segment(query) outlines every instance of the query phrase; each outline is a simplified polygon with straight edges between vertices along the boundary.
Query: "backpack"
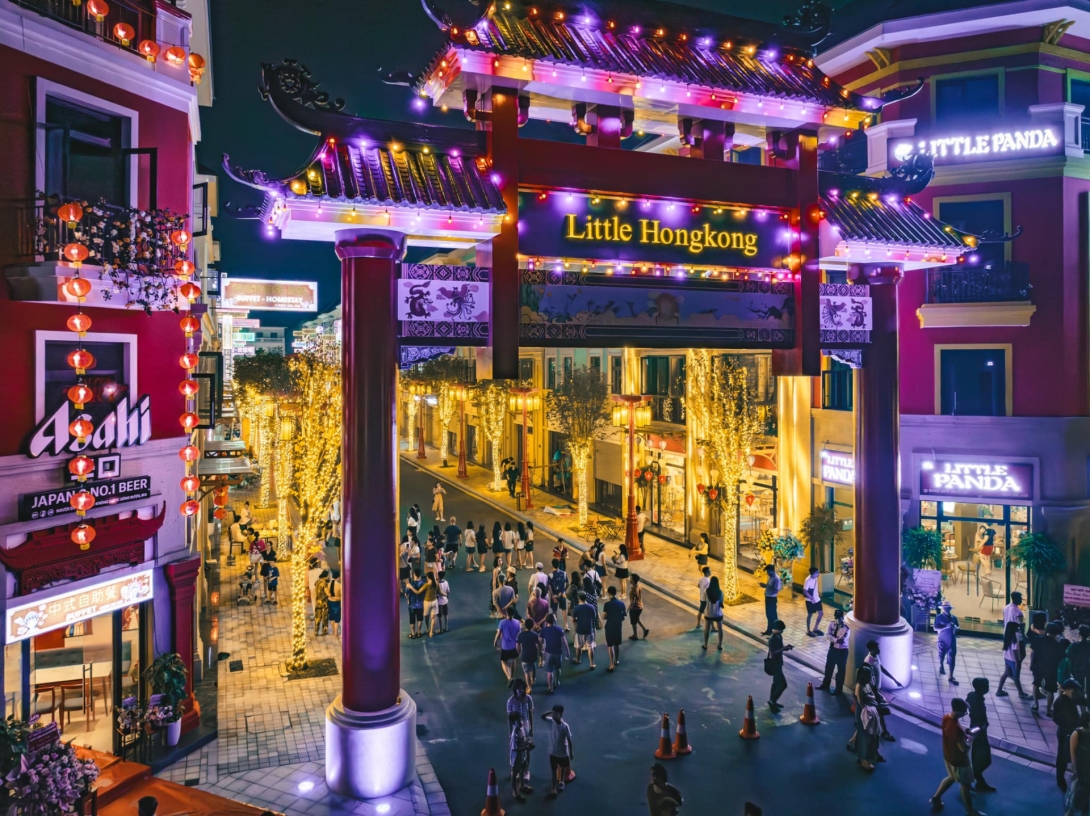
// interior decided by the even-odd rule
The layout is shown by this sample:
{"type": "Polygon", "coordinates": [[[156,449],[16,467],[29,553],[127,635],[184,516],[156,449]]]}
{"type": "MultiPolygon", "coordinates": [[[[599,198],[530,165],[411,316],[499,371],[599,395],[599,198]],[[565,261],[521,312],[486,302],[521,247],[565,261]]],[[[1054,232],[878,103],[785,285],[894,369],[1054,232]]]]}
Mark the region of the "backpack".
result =
{"type": "Polygon", "coordinates": [[[562,596],[568,588],[568,579],[566,573],[560,569],[552,573],[549,580],[550,587],[553,593],[558,596],[562,596]]]}

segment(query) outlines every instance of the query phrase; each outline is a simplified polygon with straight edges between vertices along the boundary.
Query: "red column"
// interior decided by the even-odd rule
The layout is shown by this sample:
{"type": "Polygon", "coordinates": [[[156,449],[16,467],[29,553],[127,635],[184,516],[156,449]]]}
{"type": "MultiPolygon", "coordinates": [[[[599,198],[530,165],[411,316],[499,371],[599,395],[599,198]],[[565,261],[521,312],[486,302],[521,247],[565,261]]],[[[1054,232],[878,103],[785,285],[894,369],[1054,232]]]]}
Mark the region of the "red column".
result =
{"type": "Polygon", "coordinates": [[[193,657],[195,649],[195,633],[194,628],[195,612],[196,580],[201,564],[201,557],[196,557],[185,561],[169,564],[164,567],[173,611],[171,649],[180,656],[187,670],[185,711],[182,720],[182,734],[200,726],[200,709],[193,695],[193,657]]]}
{"type": "MultiPolygon", "coordinates": [[[[518,248],[518,91],[512,88],[494,87],[492,91],[492,110],[488,133],[488,150],[493,172],[498,180],[508,217],[503,224],[499,235],[490,242],[491,283],[490,338],[493,351],[493,378],[518,380],[519,374],[519,334],[520,330],[518,248]]],[[[486,255],[480,255],[477,263],[483,266],[486,255]]]]}
{"type": "Polygon", "coordinates": [[[855,528],[856,532],[854,617],[862,623],[883,626],[897,625],[900,620],[900,566],[899,407],[897,284],[902,276],[898,267],[855,267],[856,283],[869,283],[873,312],[871,343],[863,350],[863,367],[855,370],[856,391],[855,396],[856,430],[855,457],[855,528]]]}
{"type": "Polygon", "coordinates": [[[404,235],[361,229],[338,231],[335,250],[342,263],[343,468],[342,633],[343,707],[356,712],[379,712],[397,705],[399,691],[399,611],[395,544],[398,537],[397,364],[396,279],[404,248],[404,235]]]}

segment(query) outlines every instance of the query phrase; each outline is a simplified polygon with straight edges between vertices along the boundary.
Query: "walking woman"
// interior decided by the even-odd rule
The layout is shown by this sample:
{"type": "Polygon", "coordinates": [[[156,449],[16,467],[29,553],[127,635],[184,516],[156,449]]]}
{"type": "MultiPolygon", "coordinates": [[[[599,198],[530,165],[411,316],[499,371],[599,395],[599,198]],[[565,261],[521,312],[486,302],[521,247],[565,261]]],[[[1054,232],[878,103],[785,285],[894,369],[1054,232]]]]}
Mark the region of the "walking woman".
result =
{"type": "Polygon", "coordinates": [[[599,542],[598,548],[594,555],[595,565],[596,570],[603,585],[605,585],[608,577],[607,566],[607,559],[604,543],[599,542]]]}
{"type": "Polygon", "coordinates": [[[534,563],[534,538],[535,534],[533,522],[527,520],[526,525],[525,550],[527,561],[527,568],[530,568],[534,563]]]}
{"type": "Polygon", "coordinates": [[[628,592],[629,606],[628,612],[633,634],[628,639],[633,640],[638,640],[637,626],[643,629],[644,639],[648,638],[649,630],[641,621],[643,608],[642,593],[642,587],[640,583],[640,575],[632,573],[628,592]]]}
{"type": "Polygon", "coordinates": [[[1070,737],[1070,748],[1072,779],[1065,798],[1064,816],[1085,816],[1090,813],[1090,713],[1083,713],[1080,726],[1070,737]]]}
{"type": "Polygon", "coordinates": [[[420,509],[418,504],[414,504],[409,508],[407,523],[408,530],[412,537],[418,536],[421,520],[421,516],[420,509]]]}
{"type": "Polygon", "coordinates": [[[1020,679],[1018,668],[1020,662],[1019,655],[1024,653],[1024,637],[1021,631],[1021,626],[1016,620],[1007,622],[1004,632],[1003,643],[1004,671],[999,680],[996,692],[996,697],[1005,697],[1010,695],[1002,688],[1007,679],[1011,679],[1017,690],[1020,699],[1027,700],[1032,696],[1024,692],[1020,679]]]}
{"type": "Polygon", "coordinates": [[[445,490],[440,482],[436,482],[435,486],[432,491],[433,497],[432,509],[438,522],[445,522],[444,501],[445,490]]]}
{"type": "Polygon", "coordinates": [[[701,533],[698,542],[690,552],[690,557],[695,557],[697,565],[698,571],[702,573],[703,569],[708,564],[709,542],[707,533],[701,533]]]}
{"type": "Polygon", "coordinates": [[[329,570],[322,570],[315,584],[314,599],[314,624],[316,636],[324,635],[329,633],[329,570]]]}
{"type": "Polygon", "coordinates": [[[719,584],[718,576],[711,578],[707,591],[707,606],[705,613],[704,641],[701,648],[706,651],[711,630],[714,626],[718,632],[718,650],[722,651],[723,635],[722,623],[723,619],[723,604],[724,596],[719,584]]]}
{"type": "Polygon", "coordinates": [[[516,566],[519,568],[528,568],[532,566],[525,563],[526,528],[523,521],[517,522],[516,536],[516,566]]]}
{"type": "Polygon", "coordinates": [[[480,563],[479,572],[483,572],[486,570],[485,559],[489,549],[488,540],[484,523],[479,525],[476,536],[477,547],[477,551],[480,563]]]}
{"type": "Polygon", "coordinates": [[[501,536],[502,548],[505,555],[505,563],[509,566],[517,567],[520,565],[514,560],[515,550],[515,546],[517,537],[511,526],[511,522],[505,522],[501,536]]]}
{"type": "Polygon", "coordinates": [[[464,536],[465,545],[467,554],[466,571],[471,571],[471,568],[483,565],[483,559],[478,563],[476,546],[477,546],[476,532],[472,522],[468,520],[464,536]]]}
{"type": "MultiPolygon", "coordinates": [[[[489,592],[491,597],[495,590],[506,583],[506,575],[503,563],[502,556],[495,556],[493,560],[493,568],[489,592]]],[[[498,617],[499,613],[494,604],[490,604],[491,617],[498,617]]]]}
{"type": "Polygon", "coordinates": [[[495,521],[492,531],[492,550],[493,554],[502,557],[504,556],[504,550],[502,536],[502,529],[500,521],[495,521]]]}
{"type": "Polygon", "coordinates": [[[337,570],[333,570],[330,577],[330,581],[328,591],[328,618],[332,635],[336,637],[340,637],[341,607],[342,597],[340,580],[340,572],[337,570]]]}
{"type": "Polygon", "coordinates": [[[628,554],[626,544],[621,544],[617,554],[611,559],[615,569],[615,577],[620,581],[620,591],[622,596],[627,595],[627,586],[629,574],[628,563],[628,554]]]}
{"type": "Polygon", "coordinates": [[[878,706],[872,683],[872,671],[870,666],[862,665],[857,669],[854,693],[855,697],[855,717],[856,737],[855,748],[858,765],[867,771],[875,771],[874,762],[878,760],[878,743],[879,723],[878,706]]]}

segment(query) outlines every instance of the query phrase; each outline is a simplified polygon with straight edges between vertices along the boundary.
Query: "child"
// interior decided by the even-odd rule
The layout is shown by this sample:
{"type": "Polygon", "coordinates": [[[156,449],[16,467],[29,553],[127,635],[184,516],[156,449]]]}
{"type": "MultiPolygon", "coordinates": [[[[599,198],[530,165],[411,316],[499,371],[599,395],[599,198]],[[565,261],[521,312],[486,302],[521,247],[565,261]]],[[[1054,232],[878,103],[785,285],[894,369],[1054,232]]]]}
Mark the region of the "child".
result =
{"type": "Polygon", "coordinates": [[[437,595],[437,606],[436,610],[438,618],[439,629],[439,633],[449,632],[448,613],[449,583],[445,578],[445,572],[441,571],[438,576],[437,595]]]}
{"type": "Polygon", "coordinates": [[[510,776],[512,793],[516,801],[523,803],[527,800],[523,794],[531,792],[525,782],[526,773],[529,767],[530,752],[535,746],[527,735],[525,726],[519,713],[512,710],[509,714],[510,738],[510,763],[511,767],[510,776]]]}
{"type": "Polygon", "coordinates": [[[279,570],[276,564],[276,556],[273,552],[267,565],[268,569],[267,577],[268,589],[268,599],[266,602],[277,606],[277,593],[279,574],[279,570]]]}

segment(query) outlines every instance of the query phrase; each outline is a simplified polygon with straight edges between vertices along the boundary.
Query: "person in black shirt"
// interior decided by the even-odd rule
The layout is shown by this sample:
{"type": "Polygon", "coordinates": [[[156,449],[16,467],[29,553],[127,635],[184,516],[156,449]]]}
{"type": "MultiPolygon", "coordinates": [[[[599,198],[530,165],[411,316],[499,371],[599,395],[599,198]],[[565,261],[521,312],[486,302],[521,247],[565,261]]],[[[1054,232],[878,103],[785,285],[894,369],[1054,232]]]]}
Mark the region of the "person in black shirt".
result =
{"type": "Polygon", "coordinates": [[[1057,741],[1056,778],[1058,787],[1066,793],[1067,787],[1065,775],[1070,759],[1070,742],[1072,733],[1080,726],[1080,715],[1077,700],[1081,695],[1082,688],[1076,679],[1068,678],[1062,685],[1061,690],[1053,709],[1053,720],[1057,727],[1057,741]]]}
{"type": "Polygon", "coordinates": [[[773,713],[777,713],[783,708],[777,701],[788,686],[783,670],[783,653],[792,649],[793,645],[784,645],[783,638],[783,633],[786,627],[782,620],[777,620],[772,623],[772,634],[768,642],[768,666],[771,671],[767,671],[772,677],[772,684],[768,704],[773,713]]]}
{"type": "Polygon", "coordinates": [[[989,792],[997,790],[985,781],[984,772],[992,763],[991,747],[987,737],[988,721],[986,706],[986,696],[990,687],[988,679],[979,677],[972,680],[973,691],[966,695],[970,721],[970,729],[979,729],[974,738],[970,748],[970,758],[978,792],[989,792]]]}

